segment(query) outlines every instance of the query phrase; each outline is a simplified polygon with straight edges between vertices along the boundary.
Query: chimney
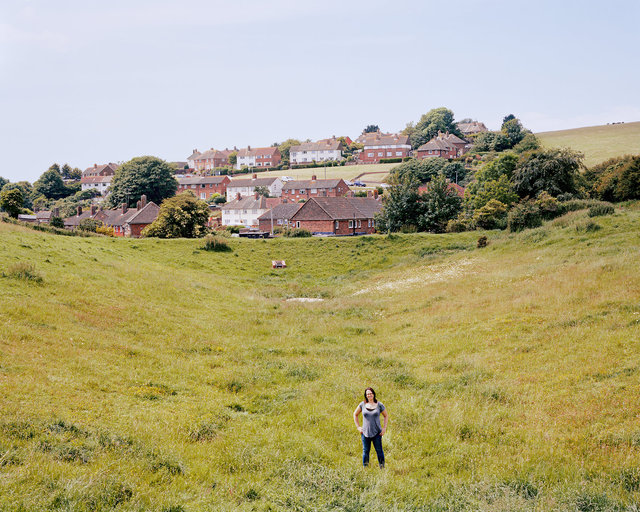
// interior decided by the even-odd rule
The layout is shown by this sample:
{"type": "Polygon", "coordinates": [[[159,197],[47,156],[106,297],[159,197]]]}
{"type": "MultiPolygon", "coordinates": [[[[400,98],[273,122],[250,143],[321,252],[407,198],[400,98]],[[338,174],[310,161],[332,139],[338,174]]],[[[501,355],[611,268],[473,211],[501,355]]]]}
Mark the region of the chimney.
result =
{"type": "Polygon", "coordinates": [[[127,203],[122,203],[121,206],[121,213],[124,215],[127,211],[128,210],[127,203]]]}
{"type": "Polygon", "coordinates": [[[257,179],[257,174],[253,174],[252,177],[252,179],[257,179]]]}
{"type": "Polygon", "coordinates": [[[58,207],[54,207],[52,211],[52,216],[55,217],[59,217],[59,209],[58,207]]]}
{"type": "Polygon", "coordinates": [[[80,216],[82,214],[83,210],[82,211],[82,206],[77,206],[77,216],[80,216]]]}
{"type": "Polygon", "coordinates": [[[312,175],[311,179],[312,181],[316,181],[317,180],[317,176],[316,175],[312,175]]]}
{"type": "Polygon", "coordinates": [[[238,151],[237,147],[234,145],[234,151],[238,151]]]}
{"type": "Polygon", "coordinates": [[[98,164],[94,163],[94,169],[97,169],[97,165],[98,164]]]}
{"type": "Polygon", "coordinates": [[[254,196],[256,200],[258,200],[260,196],[261,195],[257,192],[255,192],[254,196]]]}
{"type": "Polygon", "coordinates": [[[249,146],[247,146],[247,150],[250,151],[251,151],[251,147],[249,146]]]}
{"type": "Polygon", "coordinates": [[[91,216],[95,216],[96,212],[97,214],[97,209],[98,209],[97,205],[92,205],[91,208],[91,216]]]}
{"type": "Polygon", "coordinates": [[[141,198],[141,207],[144,208],[146,206],[147,202],[147,197],[146,195],[142,195],[141,198]]]}
{"type": "Polygon", "coordinates": [[[378,191],[379,190],[375,189],[373,191],[373,197],[374,199],[378,199],[378,191]]]}
{"type": "Polygon", "coordinates": [[[136,208],[137,210],[141,210],[141,202],[139,199],[136,204],[136,208]]]}
{"type": "Polygon", "coordinates": [[[371,190],[368,190],[367,193],[367,198],[369,198],[373,197],[373,194],[371,190]]]}
{"type": "Polygon", "coordinates": [[[241,197],[241,193],[238,192],[236,195],[236,198],[238,201],[241,200],[242,196],[241,197]]]}

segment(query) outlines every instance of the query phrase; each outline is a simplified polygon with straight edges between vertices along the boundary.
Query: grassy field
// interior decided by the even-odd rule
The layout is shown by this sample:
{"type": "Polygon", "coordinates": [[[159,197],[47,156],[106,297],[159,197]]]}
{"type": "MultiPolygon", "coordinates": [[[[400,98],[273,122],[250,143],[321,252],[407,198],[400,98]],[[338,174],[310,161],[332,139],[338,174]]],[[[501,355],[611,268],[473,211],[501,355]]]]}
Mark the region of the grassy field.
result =
{"type": "Polygon", "coordinates": [[[589,127],[558,131],[536,133],[546,147],[568,147],[585,153],[585,165],[592,166],[610,158],[627,154],[640,154],[640,122],[589,127]]]}
{"type": "MultiPolygon", "coordinates": [[[[335,178],[342,178],[350,181],[360,175],[365,174],[361,179],[363,182],[377,184],[381,183],[388,174],[389,170],[400,164],[397,163],[393,164],[369,164],[334,167],[326,167],[326,178],[330,179],[335,178]]],[[[319,168],[301,169],[285,169],[278,171],[270,171],[258,173],[261,176],[289,176],[301,180],[310,179],[315,174],[319,180],[325,178],[325,167],[317,167],[319,168]]]]}
{"type": "Polygon", "coordinates": [[[585,212],[573,212],[541,227],[516,234],[488,231],[489,247],[476,249],[477,233],[230,241],[233,252],[211,253],[199,249],[203,242],[59,237],[0,222],[0,510],[131,511],[267,510],[598,511],[637,511],[640,498],[640,274],[637,270],[640,241],[640,206],[631,204],[606,217],[588,218],[585,212]],[[361,444],[350,416],[367,385],[372,385],[391,415],[385,442],[387,469],[360,467],[361,444]],[[287,270],[271,270],[271,259],[286,259],[287,270]],[[302,297],[324,299],[317,302],[290,301],[302,297]]]}

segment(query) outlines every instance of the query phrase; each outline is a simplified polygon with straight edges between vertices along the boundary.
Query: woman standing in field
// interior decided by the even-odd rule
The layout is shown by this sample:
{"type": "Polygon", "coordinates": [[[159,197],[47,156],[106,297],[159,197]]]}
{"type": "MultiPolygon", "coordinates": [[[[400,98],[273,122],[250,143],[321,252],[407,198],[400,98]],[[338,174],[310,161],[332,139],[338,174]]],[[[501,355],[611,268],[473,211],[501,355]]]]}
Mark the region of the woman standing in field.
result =
{"type": "Polygon", "coordinates": [[[363,448],[363,466],[367,467],[369,463],[369,457],[371,445],[373,443],[377,456],[380,468],[384,468],[385,462],[382,446],[382,436],[386,433],[386,429],[388,421],[388,414],[385,407],[382,403],[377,401],[375,392],[372,387],[367,387],[364,393],[364,401],[358,405],[353,414],[354,421],[361,436],[363,448]],[[384,416],[384,426],[380,425],[380,415],[384,416]],[[361,414],[363,418],[363,423],[360,427],[359,418],[361,414]]]}

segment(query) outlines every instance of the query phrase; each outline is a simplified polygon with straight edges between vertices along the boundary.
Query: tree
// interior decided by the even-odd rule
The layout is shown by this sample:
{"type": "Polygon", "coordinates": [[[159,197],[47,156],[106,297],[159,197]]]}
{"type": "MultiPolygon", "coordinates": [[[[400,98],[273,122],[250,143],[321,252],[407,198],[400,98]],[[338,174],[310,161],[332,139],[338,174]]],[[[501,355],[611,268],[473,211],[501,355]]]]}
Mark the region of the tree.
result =
{"type": "Polygon", "coordinates": [[[514,173],[513,180],[514,191],[521,197],[533,197],[544,190],[554,197],[564,193],[577,193],[580,180],[579,172],[583,167],[583,154],[567,148],[561,149],[551,149],[529,152],[522,154],[514,173]]]}
{"type": "Polygon", "coordinates": [[[237,159],[238,151],[234,151],[229,154],[228,159],[229,163],[231,166],[235,166],[237,162],[237,159]]]}
{"type": "Polygon", "coordinates": [[[512,149],[517,153],[522,153],[535,150],[540,149],[541,145],[537,137],[533,133],[529,132],[524,134],[524,136],[520,142],[512,149]]]}
{"type": "Polygon", "coordinates": [[[36,193],[44,195],[48,199],[59,199],[70,195],[59,172],[54,169],[52,165],[48,170],[43,173],[38,180],[34,183],[33,187],[36,193]]]}
{"type": "Polygon", "coordinates": [[[379,132],[380,130],[379,126],[378,125],[370,124],[368,125],[367,125],[363,131],[363,133],[370,133],[379,132]]]}
{"type": "Polygon", "coordinates": [[[264,186],[257,186],[254,188],[254,192],[266,198],[270,197],[269,191],[268,187],[264,186]]]}
{"type": "Polygon", "coordinates": [[[439,131],[452,133],[458,136],[462,136],[454,120],[454,113],[450,110],[444,107],[440,107],[429,111],[421,117],[416,126],[411,138],[411,146],[415,149],[427,142],[437,135],[439,131]]]}
{"type": "Polygon", "coordinates": [[[391,173],[401,177],[405,175],[412,175],[421,183],[425,183],[429,181],[438,174],[444,174],[449,180],[457,183],[465,178],[467,170],[461,162],[449,162],[448,160],[437,157],[420,160],[413,159],[391,169],[391,173]]]}
{"type": "Polygon", "coordinates": [[[53,227],[62,229],[63,227],[64,229],[64,221],[61,217],[53,216],[52,216],[49,224],[53,227]]]}
{"type": "Polygon", "coordinates": [[[196,199],[192,194],[186,193],[182,193],[178,195],[165,200],[161,205],[158,216],[154,222],[142,231],[143,236],[149,237],[168,238],[194,238],[199,237],[205,234],[210,211],[206,202],[196,199]]]}
{"type": "Polygon", "coordinates": [[[22,192],[19,188],[8,189],[4,188],[0,194],[0,207],[12,217],[16,219],[23,209],[24,196],[22,192]]]}
{"type": "Polygon", "coordinates": [[[640,199],[640,156],[626,156],[614,158],[596,166],[587,173],[589,179],[592,183],[592,195],[600,199],[611,201],[620,201],[636,199],[640,199]]]}
{"type": "Polygon", "coordinates": [[[523,127],[519,119],[513,118],[503,123],[501,131],[508,139],[511,147],[512,147],[519,143],[524,137],[526,132],[523,127]]]}
{"type": "Polygon", "coordinates": [[[392,175],[390,179],[391,186],[386,190],[384,206],[376,218],[376,224],[381,231],[395,232],[412,225],[417,227],[417,218],[419,214],[418,201],[419,196],[418,189],[420,182],[416,177],[410,174],[392,175]]]}
{"type": "Polygon", "coordinates": [[[418,219],[418,229],[421,231],[429,231],[440,233],[445,231],[448,221],[455,218],[462,209],[462,200],[454,190],[449,187],[449,182],[444,175],[437,175],[427,186],[427,191],[420,196],[420,213],[418,219]]]}
{"type": "Polygon", "coordinates": [[[159,204],[165,199],[174,195],[178,185],[171,166],[165,161],[153,156],[144,156],[134,158],[120,166],[116,171],[112,181],[111,192],[108,201],[113,208],[125,202],[130,206],[135,205],[142,195],[146,195],[148,200],[159,204]]]}
{"type": "Polygon", "coordinates": [[[80,180],[82,176],[82,171],[77,167],[72,169],[66,162],[60,170],[60,172],[63,178],[66,179],[80,180]]]}
{"type": "Polygon", "coordinates": [[[499,152],[511,148],[511,143],[507,135],[501,132],[483,132],[475,136],[473,150],[480,152],[494,151],[499,152]]]}
{"type": "Polygon", "coordinates": [[[62,175],[60,167],[57,163],[53,163],[49,168],[48,170],[55,171],[58,175],[62,175]]]}
{"type": "Polygon", "coordinates": [[[516,119],[515,115],[511,114],[504,116],[502,123],[501,128],[504,128],[505,124],[508,123],[508,122],[516,119]]]}
{"type": "Polygon", "coordinates": [[[1,175],[0,178],[0,189],[1,191],[4,186],[5,185],[9,183],[9,180],[4,178],[1,175]]]}
{"type": "Polygon", "coordinates": [[[34,192],[33,187],[28,181],[22,181],[13,183],[10,182],[5,184],[2,190],[7,190],[18,189],[21,191],[23,199],[23,208],[29,209],[33,209],[33,196],[34,192]]]}
{"type": "Polygon", "coordinates": [[[300,144],[300,140],[290,138],[286,140],[282,143],[277,145],[279,152],[280,152],[282,161],[288,163],[290,160],[290,148],[300,144]]]}

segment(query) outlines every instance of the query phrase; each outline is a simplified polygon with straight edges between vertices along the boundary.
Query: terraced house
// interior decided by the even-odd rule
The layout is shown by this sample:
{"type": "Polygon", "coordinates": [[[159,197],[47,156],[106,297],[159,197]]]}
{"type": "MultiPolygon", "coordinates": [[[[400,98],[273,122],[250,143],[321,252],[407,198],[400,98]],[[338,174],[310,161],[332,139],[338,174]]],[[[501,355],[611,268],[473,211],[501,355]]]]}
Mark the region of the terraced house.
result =
{"type": "Polygon", "coordinates": [[[437,136],[421,146],[416,151],[416,157],[419,159],[434,157],[439,157],[448,159],[460,157],[464,154],[468,143],[455,135],[448,133],[444,134],[439,132],[437,136]]]}
{"type": "Polygon", "coordinates": [[[342,142],[334,137],[333,138],[320,140],[316,142],[308,142],[298,145],[290,147],[290,163],[293,164],[328,161],[337,161],[342,159],[342,151],[343,149],[342,142]]]}
{"type": "Polygon", "coordinates": [[[244,167],[255,168],[267,168],[274,167],[280,164],[281,160],[281,156],[277,147],[256,148],[252,149],[249,145],[246,149],[242,149],[238,151],[235,169],[240,169],[244,167]]]}
{"type": "Polygon", "coordinates": [[[189,176],[177,179],[178,183],[177,194],[186,191],[191,191],[198,199],[205,200],[209,199],[212,195],[217,194],[222,196],[226,196],[227,186],[231,181],[229,177],[225,175],[226,176],[189,176]]]}
{"type": "Polygon", "coordinates": [[[341,179],[322,179],[318,180],[314,174],[310,180],[295,180],[286,182],[282,188],[282,193],[281,197],[293,201],[297,201],[301,199],[307,200],[312,197],[336,197],[345,196],[350,190],[345,181],[341,179]]]}
{"type": "Polygon", "coordinates": [[[253,174],[251,178],[235,178],[227,184],[227,201],[234,199],[239,193],[242,197],[253,196],[257,187],[265,187],[271,197],[280,197],[282,191],[283,183],[279,177],[264,177],[258,178],[257,174],[253,174]]]}
{"type": "Polygon", "coordinates": [[[379,163],[381,159],[390,158],[402,158],[410,156],[411,147],[408,135],[396,134],[382,134],[379,132],[365,133],[357,140],[363,140],[364,149],[358,155],[358,161],[361,163],[379,163]]]}
{"type": "Polygon", "coordinates": [[[207,171],[222,167],[225,167],[229,165],[229,156],[232,151],[227,149],[221,151],[212,148],[200,154],[196,149],[193,154],[189,157],[192,160],[188,160],[189,167],[194,169],[197,172],[207,171]]]}
{"type": "Polygon", "coordinates": [[[291,227],[306,229],[315,235],[336,236],[359,235],[375,233],[375,215],[383,208],[380,199],[369,197],[316,197],[308,200],[291,218],[289,222],[291,227]]]}

